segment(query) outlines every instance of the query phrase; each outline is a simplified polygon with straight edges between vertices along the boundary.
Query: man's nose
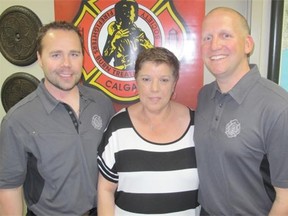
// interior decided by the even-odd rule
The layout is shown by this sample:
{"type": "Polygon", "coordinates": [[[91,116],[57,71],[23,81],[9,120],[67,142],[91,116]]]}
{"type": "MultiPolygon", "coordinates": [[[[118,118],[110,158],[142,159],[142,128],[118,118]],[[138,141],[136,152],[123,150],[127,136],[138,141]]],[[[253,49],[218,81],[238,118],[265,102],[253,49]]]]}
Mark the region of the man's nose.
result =
{"type": "Polygon", "coordinates": [[[214,37],[211,42],[211,48],[212,50],[216,50],[220,48],[222,46],[222,42],[221,41],[218,37],[214,37]]]}
{"type": "Polygon", "coordinates": [[[68,57],[70,56],[64,56],[63,59],[63,63],[62,61],[63,66],[67,66],[66,67],[70,66],[71,62],[70,58],[68,57]]]}

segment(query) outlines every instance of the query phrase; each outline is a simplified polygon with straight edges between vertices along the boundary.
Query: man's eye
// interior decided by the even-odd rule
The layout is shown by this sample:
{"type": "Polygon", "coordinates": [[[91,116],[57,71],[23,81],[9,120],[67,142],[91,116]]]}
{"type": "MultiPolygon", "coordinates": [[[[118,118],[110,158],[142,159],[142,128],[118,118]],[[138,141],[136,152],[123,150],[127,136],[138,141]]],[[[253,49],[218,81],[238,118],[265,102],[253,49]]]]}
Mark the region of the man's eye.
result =
{"type": "Polygon", "coordinates": [[[230,38],[232,36],[229,34],[223,34],[223,38],[230,38]]]}
{"type": "Polygon", "coordinates": [[[70,54],[74,57],[77,57],[81,54],[77,52],[70,54]]]}
{"type": "Polygon", "coordinates": [[[59,53],[55,53],[51,55],[53,59],[54,58],[57,58],[61,55],[59,53]]]}
{"type": "Polygon", "coordinates": [[[205,36],[204,38],[203,36],[203,41],[209,41],[213,38],[210,36],[205,36]]]}
{"type": "Polygon", "coordinates": [[[163,78],[159,81],[164,82],[166,82],[164,83],[169,82],[169,79],[167,78],[163,78]]]}

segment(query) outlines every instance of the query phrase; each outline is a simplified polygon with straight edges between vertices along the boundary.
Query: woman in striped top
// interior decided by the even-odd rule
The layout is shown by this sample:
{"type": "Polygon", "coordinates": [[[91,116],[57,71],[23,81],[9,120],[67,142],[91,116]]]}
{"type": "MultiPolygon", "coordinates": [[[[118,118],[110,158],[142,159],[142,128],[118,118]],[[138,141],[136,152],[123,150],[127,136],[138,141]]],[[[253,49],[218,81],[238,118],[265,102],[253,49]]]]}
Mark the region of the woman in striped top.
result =
{"type": "Polygon", "coordinates": [[[198,187],[199,183],[195,155],[193,138],[194,126],[194,111],[181,104],[171,100],[179,75],[179,62],[173,53],[164,48],[157,47],[142,51],[138,56],[135,65],[135,75],[140,101],[133,105],[118,112],[112,119],[105,133],[104,138],[98,150],[98,163],[100,171],[98,185],[98,215],[126,215],[152,215],[187,216],[199,215],[200,206],[197,201],[198,187]]]}

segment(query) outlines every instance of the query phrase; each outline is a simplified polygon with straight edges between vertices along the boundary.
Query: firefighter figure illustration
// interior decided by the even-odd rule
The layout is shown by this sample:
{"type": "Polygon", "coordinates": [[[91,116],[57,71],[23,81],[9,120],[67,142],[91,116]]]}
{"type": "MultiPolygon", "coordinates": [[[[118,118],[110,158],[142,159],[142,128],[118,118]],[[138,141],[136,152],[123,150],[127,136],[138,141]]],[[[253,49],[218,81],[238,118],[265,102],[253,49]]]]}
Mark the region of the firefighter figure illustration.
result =
{"type": "Polygon", "coordinates": [[[130,70],[134,69],[134,65],[137,55],[141,50],[146,49],[152,48],[153,46],[149,39],[147,37],[145,33],[141,28],[137,27],[135,23],[138,18],[138,11],[139,7],[137,2],[134,0],[121,0],[115,4],[115,21],[113,21],[109,24],[107,29],[108,33],[107,39],[104,47],[103,54],[103,58],[105,62],[120,70],[130,70]]]}

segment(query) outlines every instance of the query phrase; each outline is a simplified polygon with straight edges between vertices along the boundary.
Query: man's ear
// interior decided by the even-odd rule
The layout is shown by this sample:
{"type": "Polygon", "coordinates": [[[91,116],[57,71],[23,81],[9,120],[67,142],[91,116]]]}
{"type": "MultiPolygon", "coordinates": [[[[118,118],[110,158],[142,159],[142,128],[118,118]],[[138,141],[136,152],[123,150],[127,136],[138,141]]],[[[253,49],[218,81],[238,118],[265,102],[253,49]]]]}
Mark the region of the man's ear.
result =
{"type": "Polygon", "coordinates": [[[42,66],[42,61],[40,53],[37,51],[37,61],[40,66],[41,68],[42,66]]]}
{"type": "Polygon", "coordinates": [[[245,41],[245,53],[249,56],[251,56],[254,50],[254,41],[251,35],[247,35],[245,41]]]}

